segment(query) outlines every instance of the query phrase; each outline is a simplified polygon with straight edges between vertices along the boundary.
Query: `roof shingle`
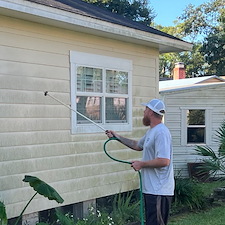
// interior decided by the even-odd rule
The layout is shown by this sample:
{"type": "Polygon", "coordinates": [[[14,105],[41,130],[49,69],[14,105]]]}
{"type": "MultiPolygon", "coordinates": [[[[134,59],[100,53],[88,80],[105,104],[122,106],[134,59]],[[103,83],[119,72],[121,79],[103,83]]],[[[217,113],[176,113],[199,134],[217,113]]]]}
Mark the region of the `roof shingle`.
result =
{"type": "Polygon", "coordinates": [[[92,4],[85,2],[81,0],[29,0],[27,1],[33,2],[51,7],[81,15],[85,16],[112,23],[139,30],[158,35],[170,38],[176,40],[177,40],[184,41],[180,39],[168,34],[143,24],[126,18],[118,14],[110,12],[111,11],[96,6],[92,4]]]}

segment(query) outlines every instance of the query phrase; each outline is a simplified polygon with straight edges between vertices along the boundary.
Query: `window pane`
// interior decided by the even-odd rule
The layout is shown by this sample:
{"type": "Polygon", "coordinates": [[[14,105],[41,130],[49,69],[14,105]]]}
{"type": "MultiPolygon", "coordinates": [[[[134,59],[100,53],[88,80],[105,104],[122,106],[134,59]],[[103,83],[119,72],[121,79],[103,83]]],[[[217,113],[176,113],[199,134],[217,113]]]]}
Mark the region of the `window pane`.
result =
{"type": "Polygon", "coordinates": [[[187,119],[188,119],[187,121],[188,125],[205,125],[205,110],[187,110],[187,119]]]}
{"type": "Polygon", "coordinates": [[[123,122],[127,122],[127,99],[123,98],[106,98],[106,123],[114,123],[119,122],[119,123],[123,122]]]}
{"type": "Polygon", "coordinates": [[[188,128],[187,142],[190,143],[205,143],[205,128],[188,128]]]}
{"type": "Polygon", "coordinates": [[[109,93],[126,94],[128,93],[128,72],[117,71],[113,70],[106,70],[106,92],[109,93]]]}
{"type": "Polygon", "coordinates": [[[102,69],[86,67],[79,66],[77,69],[77,91],[86,92],[102,92],[102,69]]]}
{"type": "MultiPolygon", "coordinates": [[[[101,123],[101,99],[100,97],[84,96],[77,96],[76,100],[77,104],[77,111],[79,112],[90,119],[96,122],[101,123]]],[[[88,120],[77,114],[77,123],[90,123],[88,120]]]]}

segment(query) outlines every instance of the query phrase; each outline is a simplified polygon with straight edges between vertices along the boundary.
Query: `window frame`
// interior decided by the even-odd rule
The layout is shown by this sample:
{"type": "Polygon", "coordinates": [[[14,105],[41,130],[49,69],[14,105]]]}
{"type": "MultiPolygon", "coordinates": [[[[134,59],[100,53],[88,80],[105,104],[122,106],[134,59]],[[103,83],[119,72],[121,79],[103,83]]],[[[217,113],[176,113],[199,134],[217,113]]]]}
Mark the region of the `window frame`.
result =
{"type": "MultiPolygon", "coordinates": [[[[91,96],[99,96],[103,97],[101,106],[103,122],[98,124],[103,127],[107,130],[108,129],[119,131],[132,131],[132,60],[121,58],[117,58],[109,56],[87,53],[75,51],[70,51],[70,64],[71,84],[70,82],[71,88],[71,109],[77,110],[76,100],[76,96],[82,95],[91,96]],[[97,68],[103,69],[104,71],[109,70],[116,70],[128,72],[128,94],[124,94],[106,93],[104,85],[106,82],[106,78],[103,71],[103,88],[102,93],[86,92],[78,92],[77,89],[76,71],[78,66],[97,68]],[[127,123],[105,123],[105,110],[104,108],[105,104],[104,97],[127,97],[127,123]]],[[[71,130],[72,134],[81,133],[91,133],[96,132],[94,133],[102,132],[102,129],[92,123],[84,124],[77,124],[77,116],[75,111],[71,111],[71,130]]]]}
{"type": "Polygon", "coordinates": [[[189,106],[191,107],[180,107],[181,111],[181,145],[184,146],[188,146],[205,145],[209,145],[211,142],[212,130],[211,132],[212,122],[211,118],[212,112],[212,107],[194,107],[189,106]],[[190,127],[193,125],[189,125],[188,127],[187,121],[187,110],[205,110],[205,125],[198,125],[198,127],[205,127],[205,143],[188,143],[187,140],[187,131],[189,126],[190,127]]]}

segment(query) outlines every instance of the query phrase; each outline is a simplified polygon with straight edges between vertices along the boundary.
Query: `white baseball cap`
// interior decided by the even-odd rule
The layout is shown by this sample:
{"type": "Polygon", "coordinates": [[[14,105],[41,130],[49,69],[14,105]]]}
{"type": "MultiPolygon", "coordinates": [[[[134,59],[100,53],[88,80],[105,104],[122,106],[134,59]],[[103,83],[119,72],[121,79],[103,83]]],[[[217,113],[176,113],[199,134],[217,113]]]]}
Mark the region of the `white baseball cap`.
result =
{"type": "Polygon", "coordinates": [[[163,102],[161,100],[157,99],[153,99],[147,103],[142,103],[142,105],[146,106],[150,109],[156,113],[160,115],[164,115],[165,113],[165,106],[163,102]]]}

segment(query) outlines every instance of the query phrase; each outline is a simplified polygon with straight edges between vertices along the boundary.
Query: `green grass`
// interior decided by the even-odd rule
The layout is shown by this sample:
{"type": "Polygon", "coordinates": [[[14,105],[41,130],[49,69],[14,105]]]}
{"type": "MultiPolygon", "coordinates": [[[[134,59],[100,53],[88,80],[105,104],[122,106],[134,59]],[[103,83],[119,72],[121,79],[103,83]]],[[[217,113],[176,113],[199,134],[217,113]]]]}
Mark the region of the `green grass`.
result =
{"type": "MultiPolygon", "coordinates": [[[[221,203],[220,202],[221,206],[212,206],[204,210],[193,212],[187,212],[179,215],[171,216],[168,225],[191,225],[195,224],[202,225],[224,225],[225,223],[225,203],[221,203]]],[[[201,183],[202,188],[205,196],[206,197],[210,196],[213,192],[214,189],[218,187],[224,187],[225,185],[225,181],[213,181],[215,182],[205,183],[201,183]]]]}
{"type": "Polygon", "coordinates": [[[202,225],[224,225],[225,223],[225,205],[219,207],[215,207],[211,209],[205,210],[204,212],[190,213],[172,217],[170,219],[168,225],[191,225],[195,224],[202,225]]]}
{"type": "Polygon", "coordinates": [[[203,191],[205,194],[205,196],[209,196],[212,192],[213,194],[213,190],[216,188],[220,187],[224,187],[225,185],[225,181],[212,181],[214,182],[204,183],[200,183],[200,184],[202,187],[203,191]]]}

